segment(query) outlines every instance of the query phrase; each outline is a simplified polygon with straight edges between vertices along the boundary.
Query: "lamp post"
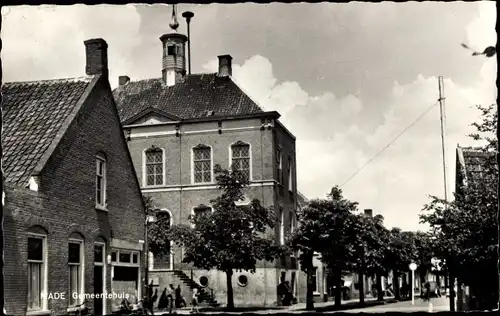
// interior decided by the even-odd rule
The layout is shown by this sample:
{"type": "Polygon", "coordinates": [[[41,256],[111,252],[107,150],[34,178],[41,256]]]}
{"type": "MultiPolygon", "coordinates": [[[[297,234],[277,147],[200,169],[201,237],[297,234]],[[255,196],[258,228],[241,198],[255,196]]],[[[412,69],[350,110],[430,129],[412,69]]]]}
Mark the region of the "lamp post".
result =
{"type": "Polygon", "coordinates": [[[414,280],[415,273],[414,273],[417,268],[417,264],[416,264],[412,262],[409,266],[410,269],[412,273],[412,280],[411,291],[412,305],[414,305],[414,294],[415,278],[414,280]]]}
{"type": "Polygon", "coordinates": [[[145,289],[145,296],[149,298],[150,293],[149,292],[149,275],[148,277],[149,271],[149,243],[148,232],[149,224],[154,222],[156,221],[156,217],[152,215],[146,215],[145,224],[145,234],[144,238],[145,242],[145,289]]]}

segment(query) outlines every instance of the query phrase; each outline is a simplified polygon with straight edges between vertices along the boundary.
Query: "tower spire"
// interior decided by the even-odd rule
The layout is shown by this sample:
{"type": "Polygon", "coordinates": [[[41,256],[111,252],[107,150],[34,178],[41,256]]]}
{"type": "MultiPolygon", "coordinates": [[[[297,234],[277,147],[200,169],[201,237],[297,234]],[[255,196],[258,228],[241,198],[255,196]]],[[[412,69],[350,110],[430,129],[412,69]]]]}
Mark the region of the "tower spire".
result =
{"type": "Polygon", "coordinates": [[[176,10],[176,4],[173,4],[172,9],[172,18],[170,23],[169,24],[170,28],[175,32],[176,32],[178,27],[179,27],[179,23],[177,19],[176,10]]]}

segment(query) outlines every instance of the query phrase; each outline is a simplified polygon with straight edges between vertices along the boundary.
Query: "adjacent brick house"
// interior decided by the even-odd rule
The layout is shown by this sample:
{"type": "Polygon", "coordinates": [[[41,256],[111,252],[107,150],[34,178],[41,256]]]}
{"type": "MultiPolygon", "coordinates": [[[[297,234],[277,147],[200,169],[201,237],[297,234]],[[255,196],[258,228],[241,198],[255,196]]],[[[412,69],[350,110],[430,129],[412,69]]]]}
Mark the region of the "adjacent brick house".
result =
{"type": "Polygon", "coordinates": [[[125,292],[136,297],[141,295],[141,283],[145,213],[140,189],[119,120],[108,79],[107,44],[103,39],[86,40],[86,77],[27,82],[11,82],[3,85],[3,129],[2,138],[5,199],[4,212],[4,265],[5,307],[8,315],[55,315],[66,314],[84,301],[82,294],[97,294],[108,293],[107,297],[88,298],[87,304],[96,315],[108,313],[117,306],[125,292]]]}
{"type": "MultiPolygon", "coordinates": [[[[211,210],[210,200],[221,194],[216,187],[213,171],[215,163],[227,168],[234,164],[247,173],[251,181],[244,204],[257,197],[266,206],[278,206],[277,225],[271,236],[278,242],[284,243],[285,234],[293,230],[297,205],[296,165],[295,138],[279,120],[280,115],[276,112],[266,112],[248,96],[232,78],[232,58],[228,55],[219,56],[219,73],[187,75],[185,65],[185,46],[187,37],[174,31],[160,37],[163,51],[162,78],[134,81],[126,76],[119,77],[119,86],[113,92],[134,165],[143,193],[153,197],[157,207],[170,213],[171,224],[189,223],[189,217],[196,212],[211,210]]],[[[193,287],[203,288],[206,293],[214,293],[210,299],[224,304],[226,299],[225,274],[215,271],[196,270],[182,262],[184,252],[172,245],[172,255],[162,258],[150,257],[150,277],[161,292],[169,283],[180,284],[186,297],[193,287]]],[[[260,305],[267,306],[279,304],[277,294],[277,286],[281,277],[296,283],[297,265],[295,258],[284,258],[273,263],[265,262],[259,263],[256,273],[234,272],[234,297],[236,305],[260,305]]]]}

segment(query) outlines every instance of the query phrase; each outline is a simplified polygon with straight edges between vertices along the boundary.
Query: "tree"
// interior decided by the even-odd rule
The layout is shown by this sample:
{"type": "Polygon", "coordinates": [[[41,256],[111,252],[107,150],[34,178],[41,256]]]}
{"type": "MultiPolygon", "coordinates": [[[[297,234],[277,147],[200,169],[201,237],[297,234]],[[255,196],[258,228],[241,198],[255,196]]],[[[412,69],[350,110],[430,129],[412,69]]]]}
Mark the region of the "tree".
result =
{"type": "Polygon", "coordinates": [[[400,294],[399,279],[400,274],[409,270],[409,265],[414,259],[415,249],[413,241],[414,239],[414,233],[410,232],[402,231],[398,228],[394,228],[389,231],[389,238],[388,247],[386,248],[385,263],[384,265],[389,269],[393,271],[393,282],[395,298],[399,300],[401,298],[400,294]]]}
{"type": "Polygon", "coordinates": [[[272,209],[262,206],[259,200],[255,199],[251,201],[249,205],[237,205],[237,202],[245,199],[244,190],[249,184],[248,178],[242,173],[234,168],[230,171],[223,169],[218,164],[214,169],[218,187],[221,192],[220,196],[210,201],[214,211],[199,213],[191,218],[192,225],[178,224],[165,231],[157,230],[154,238],[152,238],[153,249],[160,252],[171,239],[178,245],[184,248],[183,263],[189,263],[200,269],[216,269],[226,274],[227,296],[227,309],[234,309],[232,278],[233,270],[255,272],[257,262],[264,260],[271,261],[278,256],[283,254],[286,250],[275,243],[275,238],[271,237],[268,230],[274,228],[276,217],[272,209]]]}
{"type": "MultiPolygon", "coordinates": [[[[498,208],[498,193],[495,183],[498,178],[498,167],[496,157],[498,142],[495,136],[498,114],[495,110],[494,104],[488,107],[477,106],[482,115],[481,120],[472,124],[478,132],[470,135],[473,139],[486,143],[481,149],[483,154],[479,162],[481,170],[475,173],[468,173],[467,183],[461,183],[454,195],[454,201],[448,202],[431,195],[431,202],[424,206],[421,221],[430,224],[436,237],[435,249],[441,258],[445,259],[447,268],[452,275],[456,276],[459,283],[463,282],[471,287],[471,292],[476,297],[479,309],[491,309],[498,303],[498,272],[497,268],[498,252],[498,225],[495,220],[498,208]]],[[[452,278],[450,278],[450,288],[452,285],[452,278]]]]}
{"type": "Polygon", "coordinates": [[[337,292],[336,304],[339,305],[341,296],[341,273],[345,266],[348,249],[345,248],[347,222],[350,217],[352,212],[356,210],[357,204],[346,199],[342,196],[342,191],[337,187],[333,187],[329,195],[329,199],[316,199],[309,202],[307,206],[298,213],[298,217],[299,225],[297,229],[290,237],[290,245],[292,249],[300,252],[299,258],[301,265],[301,269],[306,273],[307,279],[306,310],[314,310],[313,291],[312,285],[315,271],[313,264],[313,257],[315,252],[320,253],[322,261],[328,263],[329,267],[335,271],[337,292]]]}

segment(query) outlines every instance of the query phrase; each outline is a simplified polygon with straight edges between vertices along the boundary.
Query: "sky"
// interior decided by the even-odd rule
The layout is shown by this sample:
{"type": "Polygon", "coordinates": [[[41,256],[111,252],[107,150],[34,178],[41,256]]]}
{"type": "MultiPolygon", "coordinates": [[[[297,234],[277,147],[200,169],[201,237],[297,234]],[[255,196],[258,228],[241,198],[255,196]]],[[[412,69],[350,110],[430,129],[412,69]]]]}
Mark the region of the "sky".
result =
{"type": "MultiPolygon", "coordinates": [[[[296,137],[298,189],[308,198],[324,198],[334,185],[341,185],[346,198],[359,202],[359,209],[372,208],[375,214],[383,214],[387,227],[399,227],[406,230],[426,229],[426,225],[419,225],[418,214],[431,195],[444,196],[439,109],[437,105],[349,181],[345,182],[438,100],[438,76],[444,76],[446,127],[446,154],[449,196],[454,190],[456,145],[475,145],[466,135],[474,131],[470,124],[480,118],[475,104],[489,105],[496,102],[496,58],[474,57],[459,44],[465,43],[481,51],[488,46],[496,44],[496,14],[495,2],[328,3],[310,4],[305,3],[178,5],[178,12],[189,10],[195,13],[191,23],[192,73],[216,72],[218,55],[231,54],[233,58],[233,78],[265,110],[276,110],[282,115],[281,120],[296,137]]],[[[35,6],[2,7],[2,61],[4,81],[23,81],[84,76],[85,52],[83,40],[101,37],[107,41],[111,85],[116,87],[118,76],[127,75],[134,80],[161,77],[161,48],[159,36],[170,31],[171,6],[157,5],[35,6]]],[[[179,32],[186,33],[185,21],[181,18],[179,32]]]]}

